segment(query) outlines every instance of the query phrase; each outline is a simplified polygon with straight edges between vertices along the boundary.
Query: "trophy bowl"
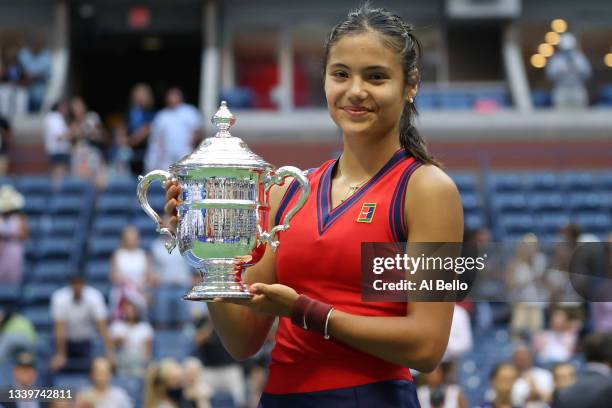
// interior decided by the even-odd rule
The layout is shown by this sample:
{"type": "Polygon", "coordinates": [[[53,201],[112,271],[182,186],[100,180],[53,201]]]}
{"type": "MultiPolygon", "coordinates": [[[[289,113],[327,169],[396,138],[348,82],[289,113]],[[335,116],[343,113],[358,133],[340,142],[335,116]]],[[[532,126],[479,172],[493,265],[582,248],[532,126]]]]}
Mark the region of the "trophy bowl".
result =
{"type": "Polygon", "coordinates": [[[194,152],[171,165],[169,171],[155,170],[139,178],[137,193],[142,208],[156,224],[158,233],[171,237],[165,247],[170,253],[176,246],[187,263],[199,271],[201,280],[182,298],[197,301],[211,301],[215,298],[248,298],[252,296],[242,281],[241,275],[245,267],[258,262],[268,243],[275,251],[279,244],[276,238],[277,233],[288,229],[290,220],[305,202],[310,192],[309,180],[300,169],[290,166],[275,168],[250,150],[242,140],[231,135],[229,131],[236,121],[224,100],[212,120],[218,130],[214,137],[205,139],[194,152]],[[155,181],[177,183],[181,191],[177,208],[178,224],[175,233],[162,223],[160,216],[152,209],[147,200],[148,186],[155,181]],[[269,190],[275,184],[282,185],[287,177],[292,177],[301,186],[301,194],[295,205],[287,211],[282,223],[267,231],[269,210],[269,190]]]}

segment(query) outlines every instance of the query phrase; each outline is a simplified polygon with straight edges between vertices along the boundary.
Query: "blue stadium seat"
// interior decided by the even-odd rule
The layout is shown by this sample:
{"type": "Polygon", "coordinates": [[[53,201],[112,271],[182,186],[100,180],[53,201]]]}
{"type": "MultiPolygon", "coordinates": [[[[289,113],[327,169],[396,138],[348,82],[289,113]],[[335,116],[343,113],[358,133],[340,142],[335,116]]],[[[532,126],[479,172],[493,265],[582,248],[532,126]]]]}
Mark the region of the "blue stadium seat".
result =
{"type": "Polygon", "coordinates": [[[560,186],[559,183],[559,179],[556,173],[550,172],[538,172],[527,174],[525,180],[526,188],[530,191],[534,192],[553,191],[559,191],[560,186]]]}
{"type": "Polygon", "coordinates": [[[142,214],[135,218],[132,224],[138,229],[141,236],[157,236],[158,234],[156,230],[156,225],[154,221],[150,218],[143,211],[142,214]]]}
{"type": "Polygon", "coordinates": [[[597,184],[599,188],[600,189],[604,191],[612,191],[612,171],[609,171],[601,173],[597,179],[597,184]]]}
{"type": "Polygon", "coordinates": [[[127,216],[131,212],[133,208],[133,203],[136,199],[135,195],[131,196],[121,195],[113,195],[105,193],[98,198],[96,209],[97,209],[98,214],[106,214],[118,216],[123,215],[127,216]]]}
{"type": "Polygon", "coordinates": [[[144,379],[141,378],[117,376],[112,379],[112,384],[119,387],[123,388],[132,400],[134,407],[141,407],[144,387],[144,379]]]}
{"type": "Polygon", "coordinates": [[[439,104],[437,99],[435,96],[428,93],[420,92],[417,96],[415,100],[415,105],[418,110],[432,110],[439,109],[439,104]]]}
{"type": "Polygon", "coordinates": [[[86,180],[75,177],[68,177],[64,179],[59,187],[57,194],[60,196],[71,195],[76,195],[81,196],[91,192],[93,188],[90,182],[86,180]]]}
{"type": "Polygon", "coordinates": [[[576,214],[576,221],[583,230],[583,232],[597,234],[610,232],[612,229],[612,217],[606,212],[584,212],[576,214]]]}
{"type": "Polygon", "coordinates": [[[535,107],[541,108],[542,107],[552,107],[552,100],[550,92],[546,90],[538,89],[533,89],[531,92],[531,98],[535,107]]]}
{"type": "Polygon", "coordinates": [[[30,306],[23,309],[22,314],[25,317],[34,325],[36,329],[40,331],[44,331],[48,332],[52,330],[53,326],[53,322],[51,317],[49,305],[43,305],[45,306],[38,305],[40,306],[30,306]]]}
{"type": "Polygon", "coordinates": [[[219,102],[223,100],[227,101],[228,105],[232,106],[236,109],[247,109],[252,107],[255,98],[251,89],[247,88],[238,88],[225,89],[220,92],[219,102]]]}
{"type": "Polygon", "coordinates": [[[464,211],[469,212],[478,210],[480,207],[480,203],[478,197],[475,193],[463,193],[462,192],[461,197],[462,204],[464,211]]]}
{"type": "Polygon", "coordinates": [[[58,388],[65,389],[71,389],[74,396],[81,390],[90,386],[91,384],[89,377],[86,373],[72,374],[64,373],[59,374],[55,374],[53,377],[53,385],[58,388]]]}
{"type": "Polygon", "coordinates": [[[534,221],[532,216],[527,214],[521,213],[514,213],[510,214],[500,214],[497,222],[500,227],[505,234],[511,233],[516,235],[520,234],[524,234],[534,232],[534,221]]]}
{"type": "Polygon", "coordinates": [[[181,361],[188,356],[191,350],[191,339],[187,337],[179,330],[156,330],[154,334],[153,347],[153,359],[160,359],[166,357],[171,357],[181,361]]]}
{"type": "Polygon", "coordinates": [[[573,193],[569,193],[568,202],[569,209],[573,212],[583,211],[587,210],[596,211],[605,210],[607,209],[606,196],[600,193],[594,192],[577,192],[573,193]]]}
{"type": "Polygon", "coordinates": [[[472,212],[464,214],[464,222],[467,228],[472,230],[486,226],[486,222],[484,217],[481,212],[472,212]]]}
{"type": "Polygon", "coordinates": [[[570,217],[566,213],[552,212],[543,213],[535,217],[535,224],[537,228],[538,235],[542,233],[548,235],[553,234],[557,234],[561,228],[569,224],[570,222],[570,217]]]}
{"type": "Polygon", "coordinates": [[[17,284],[5,284],[0,284],[0,305],[7,306],[14,306],[20,301],[21,297],[21,285],[17,284]]]}
{"type": "Polygon", "coordinates": [[[237,408],[234,400],[232,394],[222,391],[216,391],[212,396],[210,402],[212,408],[237,408]]]}
{"type": "Polygon", "coordinates": [[[38,245],[38,241],[34,239],[32,237],[27,241],[25,243],[25,256],[26,262],[28,262],[32,263],[36,261],[40,258],[40,253],[38,245]]]}
{"type": "Polygon", "coordinates": [[[32,270],[33,282],[40,283],[66,283],[69,275],[74,272],[76,268],[75,265],[68,261],[61,260],[57,261],[52,260],[48,260],[43,262],[39,262],[32,270]]]}
{"type": "Polygon", "coordinates": [[[48,236],[53,237],[73,237],[80,227],[79,222],[78,216],[70,215],[66,216],[60,216],[52,217],[50,221],[50,227],[47,233],[48,236]]]}
{"type": "Polygon", "coordinates": [[[63,285],[56,283],[31,283],[26,285],[23,292],[23,297],[22,299],[25,304],[33,306],[34,305],[45,305],[48,307],[51,295],[56,290],[63,285]]]}
{"type": "Polygon", "coordinates": [[[538,193],[533,193],[529,195],[528,203],[531,210],[536,213],[549,212],[562,212],[566,210],[565,206],[566,202],[563,197],[561,193],[553,192],[542,192],[538,193]]]}
{"type": "Polygon", "coordinates": [[[105,191],[106,194],[115,195],[129,196],[136,197],[137,181],[135,177],[122,177],[120,178],[114,178],[109,181],[105,191]]]}
{"type": "Polygon", "coordinates": [[[52,197],[48,205],[49,205],[51,214],[56,215],[65,215],[78,216],[86,207],[90,203],[81,196],[75,195],[58,196],[52,197]]]}
{"type": "Polygon", "coordinates": [[[45,197],[39,196],[25,196],[25,202],[23,210],[28,216],[35,215],[40,215],[46,213],[48,208],[48,201],[45,197]]]}
{"type": "Polygon", "coordinates": [[[515,173],[493,173],[488,176],[487,184],[490,190],[494,192],[517,192],[523,190],[523,183],[522,179],[520,175],[515,173]]]}
{"type": "Polygon", "coordinates": [[[477,182],[475,174],[465,173],[450,173],[451,177],[457,186],[457,187],[462,194],[469,192],[475,192],[477,186],[477,182]]]}
{"type": "Polygon", "coordinates": [[[17,190],[18,190],[27,197],[32,196],[47,196],[51,190],[49,177],[45,176],[23,176],[15,179],[15,186],[17,190]]]}
{"type": "Polygon", "coordinates": [[[89,261],[85,267],[85,276],[88,282],[92,283],[105,283],[109,282],[110,266],[110,260],[93,260],[89,261]]]}
{"type": "Polygon", "coordinates": [[[49,260],[53,259],[58,260],[66,260],[73,259],[78,249],[73,238],[46,237],[41,239],[38,246],[39,250],[39,256],[41,260],[49,260]]]}
{"type": "Polygon", "coordinates": [[[596,183],[595,177],[592,173],[588,172],[578,171],[569,171],[562,174],[561,180],[563,187],[570,193],[578,191],[591,191],[595,189],[596,183]]]}
{"type": "Polygon", "coordinates": [[[119,215],[99,214],[94,220],[92,231],[93,236],[100,237],[117,237],[121,236],[121,232],[128,224],[127,217],[124,215],[119,215]]]}
{"type": "Polygon", "coordinates": [[[491,205],[493,210],[498,214],[508,212],[512,212],[523,211],[527,210],[527,201],[526,196],[522,193],[498,193],[493,196],[491,200],[491,205]]]}
{"type": "Polygon", "coordinates": [[[447,91],[439,94],[439,99],[440,105],[442,109],[453,110],[467,110],[471,109],[474,103],[473,97],[469,94],[465,92],[457,91],[447,91]]]}
{"type": "Polygon", "coordinates": [[[89,260],[99,260],[101,259],[108,260],[114,250],[118,248],[120,244],[120,237],[93,237],[89,240],[87,252],[89,260]]]}

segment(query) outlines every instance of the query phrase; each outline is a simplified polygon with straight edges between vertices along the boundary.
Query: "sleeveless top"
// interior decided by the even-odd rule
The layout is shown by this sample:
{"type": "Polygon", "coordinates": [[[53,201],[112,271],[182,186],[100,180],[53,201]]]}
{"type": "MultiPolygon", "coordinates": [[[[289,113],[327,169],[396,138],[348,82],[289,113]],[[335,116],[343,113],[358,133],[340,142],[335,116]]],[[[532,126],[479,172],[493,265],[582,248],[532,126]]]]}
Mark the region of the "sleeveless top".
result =
{"type": "MultiPolygon", "coordinates": [[[[361,298],[361,264],[360,250],[362,242],[406,242],[404,223],[404,199],[409,176],[422,164],[401,149],[365,184],[351,196],[335,208],[331,209],[331,179],[338,160],[329,160],[308,175],[312,192],[303,207],[291,221],[289,229],[280,234],[280,243],[276,256],[276,272],[277,282],[293,288],[299,293],[332,305],[340,311],[363,316],[406,316],[407,303],[395,302],[363,302],[361,298]]],[[[409,369],[383,360],[334,340],[326,340],[319,334],[292,325],[289,318],[281,317],[276,335],[276,343],[271,355],[268,382],[264,392],[275,394],[309,392],[356,386],[387,380],[413,380],[409,369]]],[[[298,182],[292,182],[280,203],[276,220],[277,225],[299,197],[298,182]]]]}

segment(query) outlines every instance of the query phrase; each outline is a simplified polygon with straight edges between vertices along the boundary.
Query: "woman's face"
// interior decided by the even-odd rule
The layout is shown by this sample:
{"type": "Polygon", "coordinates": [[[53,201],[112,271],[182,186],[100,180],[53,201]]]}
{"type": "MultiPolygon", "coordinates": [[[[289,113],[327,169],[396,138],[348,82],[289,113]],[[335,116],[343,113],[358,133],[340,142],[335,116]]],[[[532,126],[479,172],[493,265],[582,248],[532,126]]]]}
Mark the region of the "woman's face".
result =
{"type": "Polygon", "coordinates": [[[325,90],[328,107],[331,117],[347,136],[363,134],[384,135],[399,129],[399,121],[405,104],[412,95],[412,88],[404,86],[404,77],[399,56],[384,45],[379,34],[372,32],[345,36],[331,47],[326,67],[325,80],[325,90]]]}

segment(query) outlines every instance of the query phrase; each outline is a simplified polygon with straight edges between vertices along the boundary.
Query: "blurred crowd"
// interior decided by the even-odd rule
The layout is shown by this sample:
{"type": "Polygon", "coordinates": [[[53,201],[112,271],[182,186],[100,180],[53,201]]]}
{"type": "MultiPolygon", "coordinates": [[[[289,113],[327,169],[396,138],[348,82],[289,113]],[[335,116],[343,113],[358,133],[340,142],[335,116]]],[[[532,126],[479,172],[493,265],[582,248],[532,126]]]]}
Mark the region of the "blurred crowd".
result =
{"type": "Polygon", "coordinates": [[[124,117],[119,117],[113,120],[109,128],[105,127],[97,113],[89,110],[84,100],[77,96],[61,101],[54,105],[52,111],[46,115],[44,125],[44,141],[50,164],[53,180],[57,185],[68,174],[91,180],[98,188],[103,189],[109,177],[128,175],[141,175],[153,169],[167,169],[171,164],[190,152],[203,138],[202,121],[200,113],[195,107],[184,102],[182,91],[177,88],[170,88],[166,94],[166,106],[158,112],[154,110],[152,89],[146,84],[136,84],[131,93],[130,106],[124,117]]]}

